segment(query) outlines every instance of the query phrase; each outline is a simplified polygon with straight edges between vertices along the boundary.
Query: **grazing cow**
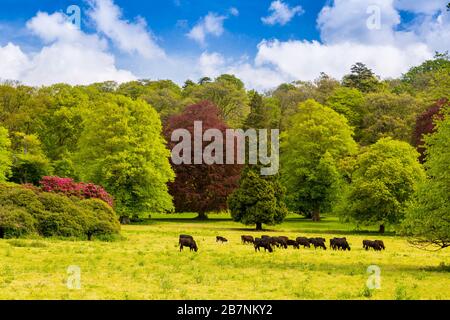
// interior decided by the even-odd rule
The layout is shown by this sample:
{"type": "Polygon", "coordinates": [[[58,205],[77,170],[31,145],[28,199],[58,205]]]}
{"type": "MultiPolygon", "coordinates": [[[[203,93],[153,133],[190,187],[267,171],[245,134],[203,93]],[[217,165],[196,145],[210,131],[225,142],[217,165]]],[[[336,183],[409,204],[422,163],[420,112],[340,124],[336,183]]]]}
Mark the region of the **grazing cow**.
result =
{"type": "Polygon", "coordinates": [[[216,236],[216,242],[220,242],[222,243],[227,242],[229,241],[225,238],[220,236],[216,236]]]}
{"type": "Polygon", "coordinates": [[[292,240],[288,239],[287,241],[287,245],[289,246],[293,246],[294,249],[299,249],[299,244],[296,240],[292,240]]]}
{"type": "Polygon", "coordinates": [[[270,239],[270,243],[277,246],[277,247],[281,247],[285,249],[287,249],[287,240],[286,242],[285,237],[273,237],[270,239]]]}
{"type": "Polygon", "coordinates": [[[179,242],[180,246],[180,252],[182,251],[184,247],[189,247],[190,249],[190,251],[194,251],[197,252],[198,250],[197,244],[196,244],[195,240],[188,238],[180,238],[179,242]]]}
{"type": "Polygon", "coordinates": [[[279,243],[277,238],[276,237],[272,237],[267,235],[263,235],[262,234],[261,239],[266,241],[272,246],[276,246],[277,248],[280,247],[280,243],[279,243]]]}
{"type": "Polygon", "coordinates": [[[258,251],[260,251],[260,248],[264,248],[266,250],[264,251],[269,251],[271,254],[273,251],[269,239],[265,238],[264,239],[258,238],[256,238],[254,242],[255,252],[258,251]]]}
{"type": "Polygon", "coordinates": [[[368,240],[363,240],[363,247],[365,250],[369,250],[370,247],[376,251],[381,251],[383,248],[384,250],[384,243],[380,240],[374,240],[376,241],[368,240]]]}
{"type": "Polygon", "coordinates": [[[381,250],[385,250],[385,246],[383,241],[381,240],[375,240],[375,241],[378,245],[380,249],[381,250]]]}
{"type": "Polygon", "coordinates": [[[254,238],[251,236],[246,235],[242,235],[241,238],[243,244],[245,244],[249,243],[254,244],[254,238]]]}
{"type": "Polygon", "coordinates": [[[309,242],[314,245],[314,248],[317,249],[317,247],[324,248],[322,249],[326,250],[325,241],[325,239],[323,238],[309,238],[309,242]]]}
{"type": "Polygon", "coordinates": [[[336,238],[330,239],[330,247],[334,250],[348,250],[350,251],[351,249],[345,237],[343,238],[336,238]]]}
{"type": "Polygon", "coordinates": [[[304,248],[310,248],[310,243],[308,239],[309,238],[303,237],[298,237],[297,236],[296,241],[300,247],[301,244],[304,248]]]}
{"type": "Polygon", "coordinates": [[[190,235],[181,234],[179,237],[180,240],[184,238],[193,240],[193,237],[190,235]]]}

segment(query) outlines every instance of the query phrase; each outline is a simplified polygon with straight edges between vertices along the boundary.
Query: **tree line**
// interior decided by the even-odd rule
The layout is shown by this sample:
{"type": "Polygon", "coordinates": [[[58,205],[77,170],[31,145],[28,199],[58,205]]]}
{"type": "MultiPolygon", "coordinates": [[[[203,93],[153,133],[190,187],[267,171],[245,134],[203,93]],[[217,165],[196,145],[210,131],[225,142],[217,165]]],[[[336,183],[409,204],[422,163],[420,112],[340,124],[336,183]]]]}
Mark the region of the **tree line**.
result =
{"type": "Polygon", "coordinates": [[[115,209],[120,216],[131,216],[153,212],[192,211],[205,218],[208,212],[230,209],[233,219],[248,224],[274,224],[282,222],[288,211],[299,213],[318,221],[323,213],[333,212],[348,220],[363,224],[379,224],[382,232],[386,224],[395,225],[408,218],[403,225],[405,233],[417,235],[419,242],[430,243],[429,233],[437,227],[432,223],[439,221],[440,232],[432,237],[446,240],[442,244],[449,244],[448,200],[448,167],[448,154],[444,150],[449,138],[446,129],[450,81],[450,59],[447,53],[436,53],[435,58],[411,69],[399,78],[382,80],[364,64],[356,63],[340,81],[323,73],[314,81],[293,81],[266,92],[247,90],[241,80],[232,75],[225,74],[213,79],[205,77],[196,82],[188,79],[182,87],[169,80],[141,80],[121,84],[106,82],[83,86],[60,84],[47,87],[31,87],[5,80],[0,86],[0,180],[23,184],[38,184],[44,176],[57,176],[100,185],[114,197],[115,209]],[[281,131],[280,173],[274,176],[259,176],[259,165],[173,165],[170,161],[170,133],[177,128],[190,128],[194,120],[202,120],[204,128],[254,128],[277,129],[281,131]],[[427,195],[432,196],[432,203],[425,201],[427,195]],[[422,220],[430,221],[426,228],[422,220]]]}

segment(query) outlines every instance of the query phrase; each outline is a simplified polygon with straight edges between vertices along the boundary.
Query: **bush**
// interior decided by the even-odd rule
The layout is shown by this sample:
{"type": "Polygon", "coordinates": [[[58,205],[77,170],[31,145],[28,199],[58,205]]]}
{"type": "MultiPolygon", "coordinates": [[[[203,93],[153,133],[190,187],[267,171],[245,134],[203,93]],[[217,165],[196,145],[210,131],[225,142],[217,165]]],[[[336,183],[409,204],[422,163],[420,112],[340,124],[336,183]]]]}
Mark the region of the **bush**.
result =
{"type": "Polygon", "coordinates": [[[100,199],[81,199],[77,197],[68,197],[62,194],[45,192],[33,187],[5,183],[0,185],[0,236],[9,237],[19,237],[31,233],[36,233],[45,237],[66,237],[90,239],[94,236],[98,238],[106,238],[118,235],[120,230],[118,219],[112,207],[100,199]]]}
{"type": "Polygon", "coordinates": [[[28,212],[34,216],[38,215],[44,211],[44,207],[33,190],[19,185],[13,184],[8,184],[0,184],[0,203],[3,205],[9,205],[18,207],[23,208],[28,212]]]}
{"type": "Polygon", "coordinates": [[[83,237],[86,235],[88,226],[88,216],[84,211],[84,210],[77,206],[68,198],[61,195],[49,193],[40,193],[38,196],[40,201],[43,205],[45,210],[44,214],[39,216],[39,230],[41,234],[47,237],[51,236],[72,237],[83,237]]]}
{"type": "Polygon", "coordinates": [[[36,222],[32,215],[27,212],[24,208],[17,207],[12,205],[0,205],[0,238],[9,238],[20,237],[29,234],[35,233],[35,226],[36,222]]]}
{"type": "Polygon", "coordinates": [[[120,231],[120,224],[114,211],[112,208],[102,201],[97,199],[89,199],[80,201],[80,205],[84,208],[87,213],[88,217],[88,221],[86,234],[87,234],[89,241],[92,236],[96,236],[112,234],[118,234],[120,231]]]}

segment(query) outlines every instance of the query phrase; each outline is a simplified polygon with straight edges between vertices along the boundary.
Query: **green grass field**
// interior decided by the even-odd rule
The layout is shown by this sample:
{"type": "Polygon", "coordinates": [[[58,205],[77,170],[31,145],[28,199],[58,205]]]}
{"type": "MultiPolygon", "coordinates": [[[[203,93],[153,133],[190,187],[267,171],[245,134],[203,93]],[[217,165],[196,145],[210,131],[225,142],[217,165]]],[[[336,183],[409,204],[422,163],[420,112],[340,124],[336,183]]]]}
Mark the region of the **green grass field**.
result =
{"type": "Polygon", "coordinates": [[[224,215],[212,215],[209,221],[202,222],[192,219],[193,215],[180,215],[158,216],[140,225],[123,226],[122,232],[125,240],[113,242],[64,241],[51,239],[0,240],[0,299],[450,299],[450,250],[435,252],[422,251],[409,245],[405,239],[388,234],[381,237],[372,231],[355,231],[354,226],[340,224],[336,218],[325,218],[321,223],[313,223],[297,216],[291,216],[282,224],[262,233],[273,235],[286,235],[293,238],[300,235],[323,236],[328,239],[335,236],[346,236],[352,248],[351,252],[338,252],[309,249],[278,249],[272,254],[263,252],[255,253],[253,246],[240,244],[240,234],[250,234],[256,236],[260,234],[231,221],[224,215]],[[178,252],[177,243],[180,232],[194,235],[199,246],[199,252],[178,252]],[[366,268],[371,264],[381,267],[381,289],[368,290],[365,285],[369,275],[366,268]],[[72,265],[81,267],[81,289],[68,289],[66,282],[68,277],[67,268],[72,265]],[[362,239],[384,239],[387,249],[384,253],[362,250],[362,239]],[[216,244],[215,235],[228,237],[229,244],[216,244]]]}

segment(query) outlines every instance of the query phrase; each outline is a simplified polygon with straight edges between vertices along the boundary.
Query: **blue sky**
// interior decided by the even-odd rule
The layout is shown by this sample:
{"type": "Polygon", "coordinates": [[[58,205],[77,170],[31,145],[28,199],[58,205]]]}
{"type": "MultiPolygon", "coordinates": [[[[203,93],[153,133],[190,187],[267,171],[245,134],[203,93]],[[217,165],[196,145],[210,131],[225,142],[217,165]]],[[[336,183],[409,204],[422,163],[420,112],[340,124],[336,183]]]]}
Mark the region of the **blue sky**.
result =
{"type": "Polygon", "coordinates": [[[249,87],[266,90],[280,83],[299,79],[312,80],[323,71],[338,78],[348,71],[352,63],[359,61],[366,63],[384,78],[398,76],[412,66],[432,57],[434,51],[450,50],[450,16],[445,10],[445,0],[275,0],[222,0],[218,1],[196,0],[143,1],[121,0],[86,0],[80,1],[52,0],[0,0],[0,78],[17,80],[34,85],[68,82],[74,84],[108,80],[125,81],[142,78],[158,79],[169,78],[179,83],[188,78],[196,79],[204,75],[213,77],[225,72],[239,75],[249,87]],[[81,8],[81,28],[76,31],[63,14],[71,4],[81,8]]]}

